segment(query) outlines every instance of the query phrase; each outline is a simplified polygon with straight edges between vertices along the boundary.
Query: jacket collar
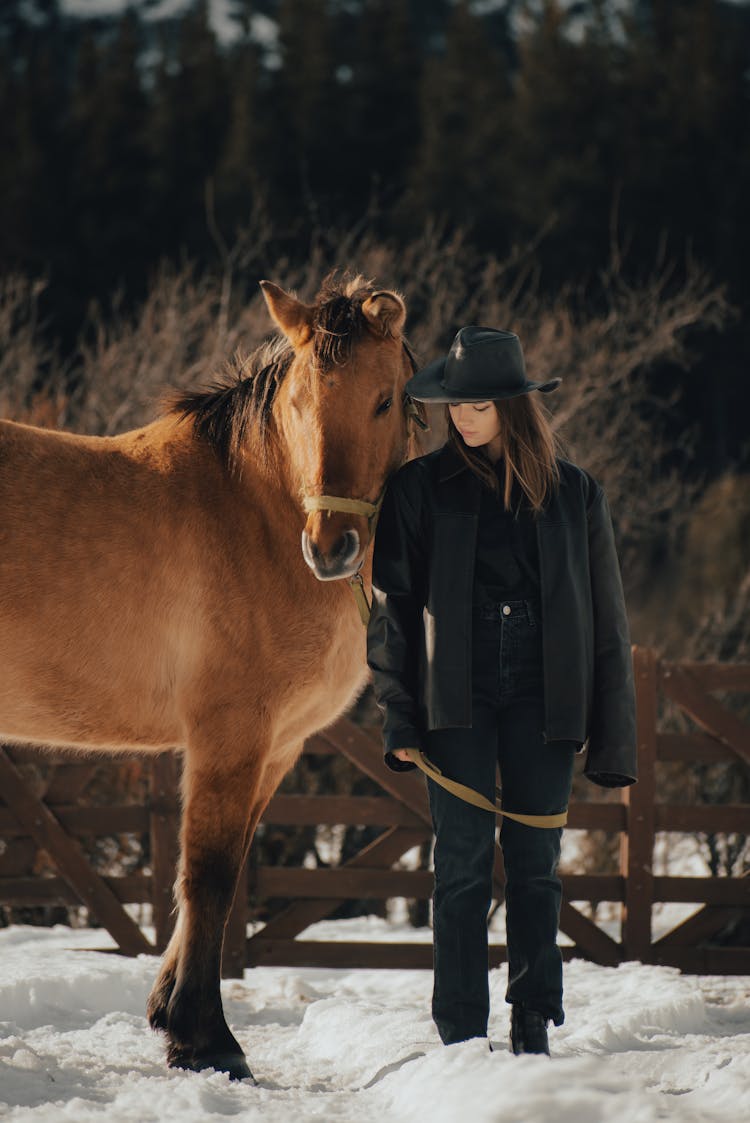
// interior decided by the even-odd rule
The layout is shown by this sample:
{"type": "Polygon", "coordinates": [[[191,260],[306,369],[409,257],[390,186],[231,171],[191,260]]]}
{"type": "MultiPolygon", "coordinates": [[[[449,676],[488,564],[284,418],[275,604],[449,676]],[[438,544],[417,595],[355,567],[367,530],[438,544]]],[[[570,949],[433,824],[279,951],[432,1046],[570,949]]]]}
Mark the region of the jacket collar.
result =
{"type": "Polygon", "coordinates": [[[438,479],[442,482],[453,477],[462,471],[468,471],[468,466],[448,440],[440,451],[438,479]]]}

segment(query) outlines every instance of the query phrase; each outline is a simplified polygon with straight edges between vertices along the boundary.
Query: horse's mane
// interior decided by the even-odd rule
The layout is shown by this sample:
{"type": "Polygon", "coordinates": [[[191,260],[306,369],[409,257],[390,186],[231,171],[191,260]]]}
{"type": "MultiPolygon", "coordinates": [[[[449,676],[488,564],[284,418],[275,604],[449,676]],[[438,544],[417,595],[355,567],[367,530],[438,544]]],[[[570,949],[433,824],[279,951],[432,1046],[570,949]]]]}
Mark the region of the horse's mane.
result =
{"type": "MultiPolygon", "coordinates": [[[[192,422],[195,432],[210,444],[228,469],[235,470],[240,464],[240,452],[249,431],[255,431],[264,446],[271,411],[276,392],[289,369],[294,355],[293,348],[284,335],[277,333],[245,357],[237,353],[211,385],[177,392],[168,403],[170,411],[192,422]]],[[[338,274],[334,271],[325,278],[314,301],[313,367],[319,374],[347,362],[353,345],[366,326],[361,304],[376,290],[360,275],[338,274]]]]}

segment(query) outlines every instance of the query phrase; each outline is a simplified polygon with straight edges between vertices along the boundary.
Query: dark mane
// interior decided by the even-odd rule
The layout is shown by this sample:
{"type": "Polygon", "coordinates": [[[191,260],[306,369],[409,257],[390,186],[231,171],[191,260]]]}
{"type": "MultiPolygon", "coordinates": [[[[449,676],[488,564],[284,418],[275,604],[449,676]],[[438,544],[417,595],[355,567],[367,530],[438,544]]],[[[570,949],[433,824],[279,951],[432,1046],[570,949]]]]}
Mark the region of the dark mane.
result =
{"type": "MultiPolygon", "coordinates": [[[[169,410],[183,419],[191,420],[196,433],[210,444],[230,471],[238,470],[241,451],[249,430],[254,430],[264,443],[276,391],[287,373],[295,352],[285,336],[277,334],[246,357],[236,356],[213,383],[206,387],[179,391],[169,400],[169,410]]],[[[353,343],[359,339],[366,325],[361,303],[375,290],[360,276],[338,276],[333,272],[323,282],[314,304],[313,368],[321,374],[335,366],[344,364],[350,357],[353,343]]]]}
{"type": "Polygon", "coordinates": [[[169,402],[170,411],[191,422],[196,433],[213,447],[223,464],[232,472],[240,466],[240,452],[249,430],[254,429],[262,439],[265,435],[276,390],[287,372],[294,354],[292,347],[283,336],[278,335],[261,345],[247,357],[238,354],[224,369],[216,380],[208,386],[180,391],[169,402]]]}

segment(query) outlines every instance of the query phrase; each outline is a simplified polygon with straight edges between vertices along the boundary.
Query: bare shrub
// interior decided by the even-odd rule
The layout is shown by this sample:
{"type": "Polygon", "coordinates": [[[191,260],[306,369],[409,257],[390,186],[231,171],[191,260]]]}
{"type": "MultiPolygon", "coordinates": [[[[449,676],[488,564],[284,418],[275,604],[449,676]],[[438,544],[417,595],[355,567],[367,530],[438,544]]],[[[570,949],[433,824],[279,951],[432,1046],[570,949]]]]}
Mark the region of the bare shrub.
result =
{"type": "Polygon", "coordinates": [[[44,280],[27,278],[17,274],[10,274],[0,278],[0,416],[8,416],[20,421],[56,428],[65,412],[65,403],[63,369],[56,347],[45,338],[44,327],[40,320],[39,301],[45,287],[44,280]]]}
{"type": "Polygon", "coordinates": [[[267,323],[252,330],[252,314],[240,314],[226,337],[219,339],[221,284],[213,275],[198,276],[192,265],[178,270],[164,263],[155,276],[146,300],[134,316],[115,312],[106,320],[99,309],[93,309],[79,347],[76,396],[70,420],[77,430],[111,435],[145,423],[157,414],[161,394],[169,387],[188,385],[208,379],[242,341],[257,342],[268,330],[267,323]]]}

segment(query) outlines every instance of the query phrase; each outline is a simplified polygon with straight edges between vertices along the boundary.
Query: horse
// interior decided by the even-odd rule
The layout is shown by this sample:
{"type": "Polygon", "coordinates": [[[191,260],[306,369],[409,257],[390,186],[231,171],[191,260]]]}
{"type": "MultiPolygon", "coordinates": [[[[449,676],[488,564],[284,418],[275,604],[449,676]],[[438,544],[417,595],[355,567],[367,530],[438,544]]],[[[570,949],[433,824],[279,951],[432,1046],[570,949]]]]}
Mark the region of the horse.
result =
{"type": "Polygon", "coordinates": [[[424,427],[424,418],[403,390],[415,364],[403,332],[407,308],[398,291],[380,290],[360,276],[331,274],[310,305],[270,281],[259,282],[277,331],[246,359],[234,358],[209,387],[174,393],[154,422],[114,437],[85,436],[0,420],[0,740],[109,752],[183,750],[180,854],[175,891],[177,921],[146,1006],[150,1026],[166,1034],[168,1066],[199,1071],[213,1067],[237,1080],[255,1081],[243,1052],[225,1019],[219,992],[224,927],[256,825],[282,777],[295,763],[307,737],[336,720],[357,698],[368,679],[363,622],[349,582],[370,590],[374,525],[387,478],[413,453],[417,432],[409,417],[424,427]]]}

